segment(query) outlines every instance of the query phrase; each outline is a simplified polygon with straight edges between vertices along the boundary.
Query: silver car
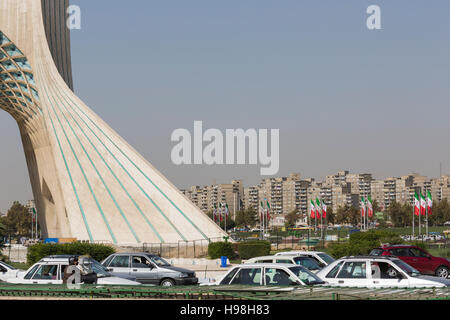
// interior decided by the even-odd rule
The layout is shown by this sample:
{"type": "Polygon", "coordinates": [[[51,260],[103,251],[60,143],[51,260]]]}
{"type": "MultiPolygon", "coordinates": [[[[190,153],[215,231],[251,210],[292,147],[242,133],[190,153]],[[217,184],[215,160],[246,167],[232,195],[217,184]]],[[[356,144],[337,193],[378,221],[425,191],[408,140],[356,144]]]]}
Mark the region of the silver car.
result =
{"type": "Polygon", "coordinates": [[[186,269],[175,267],[171,265],[165,260],[157,255],[146,253],[114,253],[101,262],[111,273],[120,276],[132,276],[139,282],[143,284],[151,284],[163,286],[186,285],[194,285],[198,283],[198,279],[193,271],[186,269]]]}

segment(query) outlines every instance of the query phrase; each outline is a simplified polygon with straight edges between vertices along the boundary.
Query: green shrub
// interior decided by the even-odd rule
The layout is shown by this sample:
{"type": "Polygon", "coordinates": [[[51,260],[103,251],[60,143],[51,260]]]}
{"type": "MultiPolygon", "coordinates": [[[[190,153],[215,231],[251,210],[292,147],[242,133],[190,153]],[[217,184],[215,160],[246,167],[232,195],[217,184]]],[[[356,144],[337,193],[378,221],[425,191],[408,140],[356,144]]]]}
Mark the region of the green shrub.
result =
{"type": "Polygon", "coordinates": [[[383,243],[395,244],[399,244],[403,243],[403,241],[398,234],[391,232],[383,230],[372,230],[365,232],[360,232],[352,233],[348,242],[346,243],[333,243],[329,245],[329,253],[336,259],[340,258],[344,256],[357,255],[365,255],[369,254],[371,250],[379,246],[383,243]]]}
{"type": "Polygon", "coordinates": [[[271,250],[271,245],[269,241],[250,241],[246,242],[243,242],[239,243],[238,248],[238,252],[241,259],[249,259],[255,257],[269,255],[271,250]]]}
{"type": "Polygon", "coordinates": [[[73,242],[75,243],[61,244],[43,244],[41,243],[33,245],[28,248],[27,259],[27,264],[32,264],[47,256],[52,255],[90,255],[94,260],[101,261],[111,254],[116,252],[111,246],[101,244],[97,244],[85,243],[73,242]]]}
{"type": "Polygon", "coordinates": [[[233,248],[232,243],[228,242],[213,242],[208,245],[208,256],[212,259],[216,259],[221,257],[224,256],[228,257],[230,259],[234,256],[234,252],[233,248]]]}

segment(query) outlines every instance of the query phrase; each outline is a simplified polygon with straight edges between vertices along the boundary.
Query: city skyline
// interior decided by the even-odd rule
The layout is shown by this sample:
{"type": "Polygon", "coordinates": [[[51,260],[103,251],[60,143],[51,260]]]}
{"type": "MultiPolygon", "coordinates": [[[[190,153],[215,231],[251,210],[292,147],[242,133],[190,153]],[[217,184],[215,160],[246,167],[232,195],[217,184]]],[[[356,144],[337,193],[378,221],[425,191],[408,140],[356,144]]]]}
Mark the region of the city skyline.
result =
{"type": "MultiPolygon", "coordinates": [[[[292,172],[319,179],[345,168],[353,172],[369,172],[379,179],[415,172],[437,178],[442,161],[442,173],[447,175],[450,168],[450,149],[446,148],[449,132],[447,120],[450,116],[448,82],[450,45],[447,41],[450,27],[446,14],[450,8],[448,1],[437,1],[434,7],[420,1],[377,1],[381,8],[382,30],[369,31],[366,27],[366,9],[373,1],[286,1],[275,6],[269,1],[250,2],[230,1],[215,4],[199,0],[187,4],[177,0],[171,3],[137,0],[132,4],[120,1],[93,1],[71,0],[72,4],[79,5],[82,13],[81,30],[71,30],[75,93],[90,106],[136,149],[180,189],[196,184],[224,183],[236,177],[242,178],[247,186],[255,184],[261,179],[258,166],[176,166],[170,160],[170,133],[177,128],[190,128],[194,120],[202,120],[206,128],[275,128],[280,129],[280,172],[275,176],[285,176],[292,172]],[[125,60],[117,39],[122,47],[133,54],[134,59],[125,60]],[[118,74],[128,81],[117,81],[118,74]]],[[[0,211],[6,211],[14,200],[25,201],[31,199],[31,188],[19,133],[14,120],[4,112],[0,119],[3,152],[0,167],[0,211]]]]}

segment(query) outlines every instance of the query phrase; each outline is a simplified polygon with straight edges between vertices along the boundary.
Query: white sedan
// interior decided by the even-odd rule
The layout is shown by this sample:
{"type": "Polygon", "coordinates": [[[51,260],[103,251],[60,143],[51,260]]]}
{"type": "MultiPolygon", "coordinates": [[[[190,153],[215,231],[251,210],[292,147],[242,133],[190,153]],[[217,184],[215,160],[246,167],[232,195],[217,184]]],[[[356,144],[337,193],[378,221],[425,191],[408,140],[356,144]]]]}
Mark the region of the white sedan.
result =
{"type": "Polygon", "coordinates": [[[324,284],[325,282],[304,267],[298,265],[278,263],[251,263],[247,264],[238,265],[230,269],[215,285],[239,285],[262,286],[299,286],[324,284]]]}
{"type": "Polygon", "coordinates": [[[320,278],[333,286],[348,287],[387,288],[387,287],[406,288],[446,287],[450,287],[450,280],[444,279],[437,277],[423,275],[418,271],[403,261],[395,257],[354,256],[350,256],[337,260],[317,273],[320,278]]]}
{"type": "Polygon", "coordinates": [[[0,282],[7,282],[8,279],[15,278],[26,272],[23,270],[17,269],[1,261],[0,262],[0,282]]]}

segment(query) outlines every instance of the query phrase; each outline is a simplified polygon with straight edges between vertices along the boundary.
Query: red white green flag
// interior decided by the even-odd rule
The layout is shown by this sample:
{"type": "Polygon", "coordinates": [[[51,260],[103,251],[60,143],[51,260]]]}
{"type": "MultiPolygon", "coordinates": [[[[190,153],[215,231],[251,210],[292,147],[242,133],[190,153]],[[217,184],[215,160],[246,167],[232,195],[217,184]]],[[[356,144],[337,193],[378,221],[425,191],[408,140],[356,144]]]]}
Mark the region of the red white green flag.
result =
{"type": "Polygon", "coordinates": [[[320,219],[321,215],[320,210],[320,202],[318,198],[316,198],[316,219],[320,219]]]}
{"type": "Polygon", "coordinates": [[[266,201],[267,205],[267,209],[266,216],[268,222],[269,222],[271,218],[270,211],[270,205],[268,201],[266,201]]]}
{"type": "Polygon", "coordinates": [[[264,218],[264,208],[262,200],[260,203],[260,218],[261,226],[264,218]]]}
{"type": "Polygon", "coordinates": [[[326,204],[322,201],[322,216],[325,220],[327,213],[327,208],[326,204]]]}
{"type": "Polygon", "coordinates": [[[427,194],[427,199],[428,211],[428,215],[432,215],[432,206],[433,202],[432,201],[432,197],[430,191],[428,191],[427,194]]]}
{"type": "Polygon", "coordinates": [[[311,204],[310,213],[311,219],[315,219],[315,206],[313,201],[312,199],[310,200],[311,204]]]}
{"type": "Polygon", "coordinates": [[[421,215],[425,216],[426,214],[426,203],[424,195],[421,192],[421,200],[420,198],[421,206],[421,211],[420,209],[421,215]]]}
{"type": "Polygon", "coordinates": [[[415,196],[414,209],[414,214],[417,216],[421,215],[420,214],[420,204],[419,197],[417,193],[418,192],[415,192],[415,196]]]}
{"type": "Polygon", "coordinates": [[[373,212],[372,201],[371,196],[369,195],[367,200],[367,204],[368,216],[371,217],[373,216],[373,212]]]}
{"type": "Polygon", "coordinates": [[[360,208],[361,206],[361,216],[365,216],[366,210],[365,203],[365,201],[364,197],[361,197],[360,208]]]}
{"type": "Polygon", "coordinates": [[[220,222],[224,221],[223,220],[223,214],[222,203],[219,203],[219,212],[220,222]]]}
{"type": "Polygon", "coordinates": [[[229,208],[226,202],[225,205],[225,213],[228,218],[229,215],[229,208]]]}

